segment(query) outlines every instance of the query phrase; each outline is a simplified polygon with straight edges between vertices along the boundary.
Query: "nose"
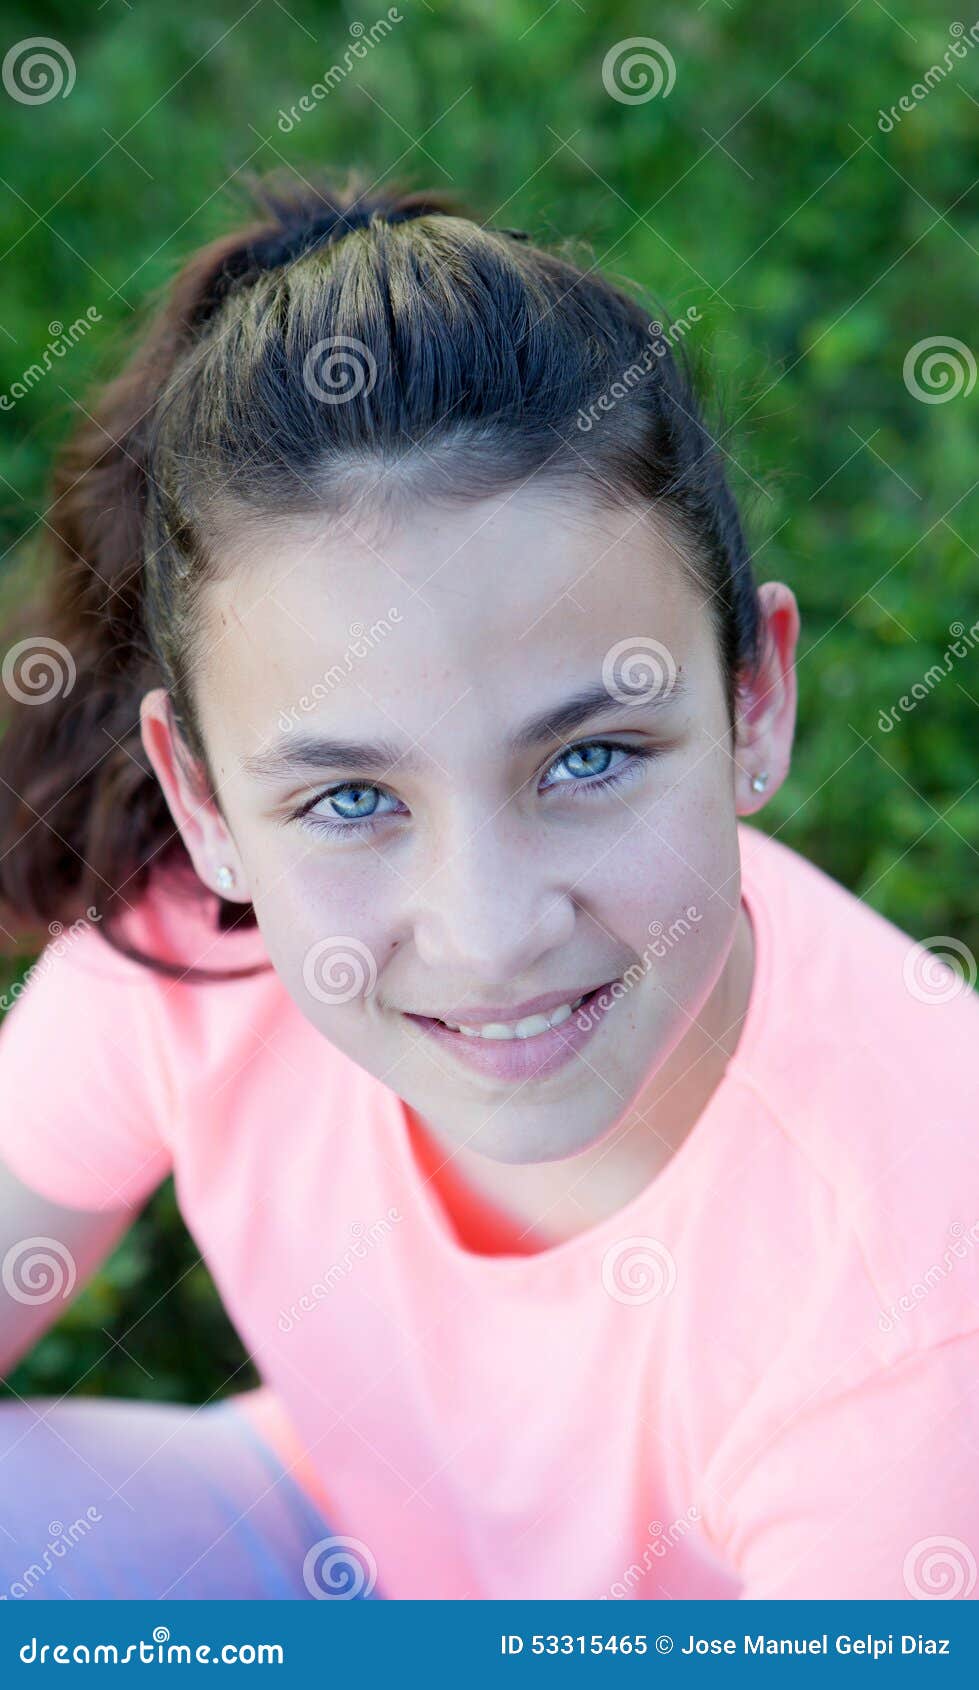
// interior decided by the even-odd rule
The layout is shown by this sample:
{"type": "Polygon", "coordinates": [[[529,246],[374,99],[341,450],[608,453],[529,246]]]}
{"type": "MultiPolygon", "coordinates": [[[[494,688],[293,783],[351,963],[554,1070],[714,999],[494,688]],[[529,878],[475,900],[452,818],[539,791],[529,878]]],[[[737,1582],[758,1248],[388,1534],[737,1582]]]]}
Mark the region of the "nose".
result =
{"type": "Polygon", "coordinates": [[[470,817],[468,827],[459,826],[444,842],[437,861],[424,873],[418,886],[414,919],[414,941],[419,958],[436,978],[465,989],[466,983],[509,988],[513,982],[540,977],[542,961],[569,942],[575,925],[575,906],[570,889],[520,826],[502,815],[481,824],[470,817]]]}

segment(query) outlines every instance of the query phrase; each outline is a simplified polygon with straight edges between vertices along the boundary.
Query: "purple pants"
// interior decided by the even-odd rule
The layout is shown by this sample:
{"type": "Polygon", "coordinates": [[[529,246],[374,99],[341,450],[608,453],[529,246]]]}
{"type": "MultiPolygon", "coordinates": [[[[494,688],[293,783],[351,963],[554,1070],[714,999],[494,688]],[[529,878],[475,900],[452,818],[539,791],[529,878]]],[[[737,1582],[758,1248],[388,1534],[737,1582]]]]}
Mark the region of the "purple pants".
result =
{"type": "Polygon", "coordinates": [[[369,1547],[354,1536],[338,1534],[229,1397],[201,1407],[94,1397],[0,1399],[0,1599],[309,1599],[378,1597],[375,1565],[369,1547]]]}

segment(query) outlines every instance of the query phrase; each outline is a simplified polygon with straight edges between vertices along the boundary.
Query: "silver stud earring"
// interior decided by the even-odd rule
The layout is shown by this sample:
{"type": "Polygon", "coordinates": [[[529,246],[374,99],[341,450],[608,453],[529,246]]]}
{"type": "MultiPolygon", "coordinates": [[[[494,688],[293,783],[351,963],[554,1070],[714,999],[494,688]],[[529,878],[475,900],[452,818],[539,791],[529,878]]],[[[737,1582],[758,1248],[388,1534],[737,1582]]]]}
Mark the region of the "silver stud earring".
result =
{"type": "Polygon", "coordinates": [[[216,869],[216,879],[219,885],[222,890],[228,890],[233,886],[235,878],[234,873],[229,865],[223,864],[216,869]]]}
{"type": "Polygon", "coordinates": [[[768,771],[765,771],[754,776],[751,781],[752,790],[756,792],[762,792],[767,785],[769,777],[768,771]]]}

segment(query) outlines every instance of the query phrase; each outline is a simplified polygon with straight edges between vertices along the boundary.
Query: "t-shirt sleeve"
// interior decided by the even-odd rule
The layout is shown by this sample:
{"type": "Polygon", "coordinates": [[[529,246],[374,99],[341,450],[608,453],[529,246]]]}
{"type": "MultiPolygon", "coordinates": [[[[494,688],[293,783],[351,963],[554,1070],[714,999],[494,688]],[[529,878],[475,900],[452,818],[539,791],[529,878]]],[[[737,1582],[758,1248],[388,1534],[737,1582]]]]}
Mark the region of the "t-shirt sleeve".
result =
{"type": "Polygon", "coordinates": [[[818,1409],[800,1413],[774,1438],[729,1497],[735,1524],[729,1551],[744,1582],[739,1598],[864,1599],[979,1598],[979,1487],[975,1478],[979,1445],[979,1331],[971,1331],[909,1355],[818,1409]]]}
{"type": "Polygon", "coordinates": [[[153,1015],[153,999],[159,988],[151,972],[116,953],[91,924],[49,942],[20,985],[5,995],[0,1032],[0,1156],[23,1183],[58,1204],[84,1210],[104,1210],[138,1206],[170,1171],[168,1081],[153,1015]]]}

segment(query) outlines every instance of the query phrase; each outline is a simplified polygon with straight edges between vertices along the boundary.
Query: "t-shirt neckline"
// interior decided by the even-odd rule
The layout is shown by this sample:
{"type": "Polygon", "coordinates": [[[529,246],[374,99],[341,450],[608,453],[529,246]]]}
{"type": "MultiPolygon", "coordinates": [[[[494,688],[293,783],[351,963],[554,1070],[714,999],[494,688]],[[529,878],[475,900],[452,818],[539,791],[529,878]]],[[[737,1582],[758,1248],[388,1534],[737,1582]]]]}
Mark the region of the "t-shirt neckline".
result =
{"type": "Polygon", "coordinates": [[[743,847],[741,854],[741,901],[748,913],[754,940],[754,965],[751,991],[738,1042],[719,1082],[681,1144],[665,1166],[625,1204],[574,1236],[530,1253],[474,1251],[461,1242],[442,1201],[421,1168],[411,1138],[410,1126],[403,1100],[397,1099],[395,1138],[403,1176],[416,1198],[416,1207],[439,1248],[461,1265],[465,1264],[471,1271],[500,1274],[543,1273],[550,1264],[561,1264],[606,1242],[611,1235],[624,1237],[634,1225],[650,1221],[680,1178],[687,1177],[713,1136],[714,1121],[722,1115],[742,1075],[752,1063],[762,1034],[773,963],[771,916],[761,890],[762,873],[756,870],[755,852],[765,850],[765,835],[740,823],[738,830],[743,847]]]}

